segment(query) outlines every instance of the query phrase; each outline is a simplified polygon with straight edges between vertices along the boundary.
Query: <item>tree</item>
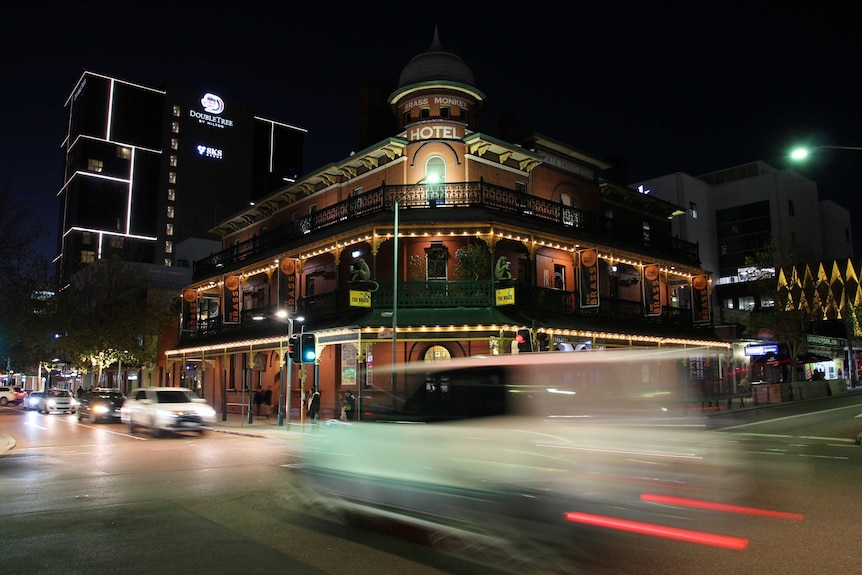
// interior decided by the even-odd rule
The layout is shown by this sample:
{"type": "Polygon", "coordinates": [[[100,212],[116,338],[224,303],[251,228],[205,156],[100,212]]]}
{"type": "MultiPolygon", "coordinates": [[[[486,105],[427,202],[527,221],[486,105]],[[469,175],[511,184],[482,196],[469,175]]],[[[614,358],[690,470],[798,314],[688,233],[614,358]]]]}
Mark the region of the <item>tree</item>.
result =
{"type": "Polygon", "coordinates": [[[786,346],[791,363],[791,381],[796,381],[796,366],[798,358],[807,346],[807,338],[812,322],[819,319],[804,306],[788,297],[778,297],[787,293],[779,293],[778,276],[775,271],[783,265],[795,270],[794,264],[801,263],[802,252],[793,236],[789,246],[783,245],[774,237],[753,257],[746,257],[746,263],[750,277],[754,279],[746,284],[756,299],[755,310],[749,317],[749,332],[755,334],[765,331],[771,334],[773,341],[786,346]],[[772,307],[760,308],[763,300],[774,302],[772,307]]]}
{"type": "Polygon", "coordinates": [[[470,242],[466,247],[458,248],[455,253],[456,261],[454,271],[455,279],[473,281],[489,277],[491,264],[490,254],[485,244],[483,243],[470,242]]]}
{"type": "Polygon", "coordinates": [[[100,382],[103,370],[119,362],[131,366],[149,366],[156,362],[157,343],[160,330],[170,319],[171,299],[164,292],[149,288],[146,276],[141,267],[124,261],[117,256],[112,256],[89,265],[73,276],[69,285],[59,294],[58,305],[62,311],[63,345],[68,360],[75,368],[95,370],[100,382]]]}
{"type": "Polygon", "coordinates": [[[36,223],[34,213],[30,205],[13,197],[9,185],[0,187],[0,236],[3,240],[0,244],[0,355],[3,365],[17,371],[34,371],[39,363],[50,359],[53,355],[53,282],[50,264],[46,258],[37,253],[34,247],[37,231],[42,228],[36,223]]]}

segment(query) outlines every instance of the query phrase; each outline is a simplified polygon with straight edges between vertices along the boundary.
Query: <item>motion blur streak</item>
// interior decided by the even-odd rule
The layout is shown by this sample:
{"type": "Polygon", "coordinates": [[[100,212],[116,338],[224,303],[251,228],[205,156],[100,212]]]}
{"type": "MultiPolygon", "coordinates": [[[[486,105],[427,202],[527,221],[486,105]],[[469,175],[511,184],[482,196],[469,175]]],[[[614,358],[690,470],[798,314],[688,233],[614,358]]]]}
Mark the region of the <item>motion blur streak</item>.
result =
{"type": "Polygon", "coordinates": [[[745,550],[750,542],[746,539],[676,528],[627,520],[577,512],[569,512],[564,515],[567,521],[609,528],[641,534],[656,536],[688,542],[726,548],[734,550],[745,550]]]}
{"type": "Polygon", "coordinates": [[[563,449],[577,451],[605,453],[620,455],[645,456],[651,457],[696,460],[702,460],[703,458],[695,455],[683,454],[666,453],[651,451],[638,451],[630,450],[594,448],[565,445],[537,444],[540,447],[563,449]]]}
{"type": "Polygon", "coordinates": [[[660,503],[670,505],[697,508],[734,513],[763,516],[794,520],[802,520],[804,515],[793,513],[731,505],[685,498],[646,493],[641,495],[641,501],[660,503]]]}

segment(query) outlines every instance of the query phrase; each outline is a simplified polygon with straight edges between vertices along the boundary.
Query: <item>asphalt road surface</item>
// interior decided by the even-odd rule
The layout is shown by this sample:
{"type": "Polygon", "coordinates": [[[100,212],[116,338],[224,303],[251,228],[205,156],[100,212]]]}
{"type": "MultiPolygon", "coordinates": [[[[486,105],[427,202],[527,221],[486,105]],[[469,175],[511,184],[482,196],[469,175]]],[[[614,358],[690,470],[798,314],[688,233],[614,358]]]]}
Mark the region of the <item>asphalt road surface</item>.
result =
{"type": "MultiPolygon", "coordinates": [[[[395,525],[359,521],[345,526],[311,514],[293,489],[296,446],[294,436],[257,437],[211,432],[202,437],[131,435],[123,425],[79,423],[74,416],[41,414],[0,407],[0,432],[16,437],[17,446],[0,459],[0,478],[4,494],[0,508],[0,564],[4,573],[235,573],[469,575],[504,573],[506,569],[495,570],[435,551],[422,533],[395,525]]],[[[737,550],[611,531],[589,560],[564,570],[569,573],[680,574],[776,573],[789,574],[829,573],[834,575],[862,573],[862,547],[859,543],[859,519],[862,515],[862,449],[852,441],[862,427],[862,395],[720,415],[711,420],[750,460],[742,499],[765,514],[736,509],[703,510],[704,528],[747,541],[745,549],[737,550]]],[[[571,550],[583,551],[574,540],[571,550]]]]}

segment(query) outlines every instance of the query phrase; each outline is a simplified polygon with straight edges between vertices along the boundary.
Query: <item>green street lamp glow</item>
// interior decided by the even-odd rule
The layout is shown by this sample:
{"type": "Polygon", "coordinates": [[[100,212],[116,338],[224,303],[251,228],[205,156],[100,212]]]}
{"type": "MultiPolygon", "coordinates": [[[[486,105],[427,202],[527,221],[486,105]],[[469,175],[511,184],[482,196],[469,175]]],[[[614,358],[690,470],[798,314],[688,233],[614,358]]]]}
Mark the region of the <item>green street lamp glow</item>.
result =
{"type": "Polygon", "coordinates": [[[790,158],[795,161],[801,161],[807,159],[810,154],[816,150],[823,149],[857,150],[862,150],[862,147],[848,146],[841,146],[821,145],[808,148],[804,147],[795,148],[790,154],[790,158]]]}
{"type": "Polygon", "coordinates": [[[803,160],[807,158],[809,154],[809,149],[800,147],[793,150],[790,155],[791,159],[798,161],[803,160]]]}

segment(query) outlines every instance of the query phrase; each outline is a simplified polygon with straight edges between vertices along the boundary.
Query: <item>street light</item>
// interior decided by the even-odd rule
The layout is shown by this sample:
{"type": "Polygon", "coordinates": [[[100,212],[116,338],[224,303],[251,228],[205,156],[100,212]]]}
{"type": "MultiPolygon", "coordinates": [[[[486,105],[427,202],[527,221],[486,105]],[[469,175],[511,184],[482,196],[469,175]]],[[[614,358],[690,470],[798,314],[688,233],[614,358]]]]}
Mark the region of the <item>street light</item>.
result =
{"type": "MultiPolygon", "coordinates": [[[[392,295],[392,345],[391,398],[393,410],[396,406],[397,378],[396,372],[397,354],[397,331],[398,321],[397,317],[398,309],[398,271],[399,249],[399,208],[400,202],[409,192],[410,188],[396,197],[394,201],[393,252],[393,272],[392,295]]],[[[415,185],[426,183],[437,183],[439,180],[439,174],[433,173],[429,173],[415,185]]]]}
{"type": "MultiPolygon", "coordinates": [[[[290,354],[286,352],[283,356],[282,374],[281,383],[278,400],[278,426],[284,426],[284,410],[290,411],[290,390],[292,386],[292,360],[290,354]]],[[[294,320],[301,322],[305,319],[301,316],[292,318],[287,310],[283,309],[279,309],[276,313],[277,317],[287,322],[287,338],[289,346],[294,330],[294,320]]],[[[288,427],[289,425],[289,416],[288,418],[288,427]]]]}
{"type": "Polygon", "coordinates": [[[798,147],[791,151],[790,156],[792,160],[799,161],[806,159],[810,154],[812,152],[819,149],[830,149],[853,150],[862,150],[862,147],[844,146],[820,145],[819,146],[807,147],[798,147]]]}

